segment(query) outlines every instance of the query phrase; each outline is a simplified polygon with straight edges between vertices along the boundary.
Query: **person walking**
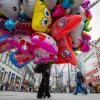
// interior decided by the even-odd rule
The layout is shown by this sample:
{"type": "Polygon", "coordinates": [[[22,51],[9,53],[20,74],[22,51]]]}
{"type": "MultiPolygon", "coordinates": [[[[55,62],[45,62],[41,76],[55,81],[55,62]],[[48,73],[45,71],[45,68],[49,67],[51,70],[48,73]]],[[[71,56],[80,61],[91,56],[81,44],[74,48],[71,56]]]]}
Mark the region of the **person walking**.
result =
{"type": "Polygon", "coordinates": [[[9,83],[7,81],[5,84],[5,90],[8,91],[9,89],[9,83]]]}
{"type": "Polygon", "coordinates": [[[90,92],[91,93],[93,93],[93,85],[90,81],[88,84],[90,92]]]}
{"type": "MultiPolygon", "coordinates": [[[[43,64],[38,64],[40,65],[36,68],[40,68],[42,68],[38,70],[39,69],[36,69],[40,72],[42,73],[42,80],[38,90],[37,97],[37,98],[41,98],[40,99],[44,97],[45,98],[46,97],[50,98],[50,96],[51,98],[49,85],[50,81],[49,82],[50,77],[51,65],[52,64],[45,63],[41,63],[43,64]],[[40,67],[40,66],[41,66],[42,67],[40,67]],[[41,70],[42,71],[40,71],[40,70],[41,70]]],[[[36,73],[36,70],[35,71],[36,73]]]]}
{"type": "Polygon", "coordinates": [[[85,94],[86,96],[87,94],[87,90],[85,86],[85,78],[82,74],[81,71],[78,71],[76,75],[75,81],[77,82],[76,90],[75,91],[74,95],[78,95],[76,94],[80,92],[85,94]]]}

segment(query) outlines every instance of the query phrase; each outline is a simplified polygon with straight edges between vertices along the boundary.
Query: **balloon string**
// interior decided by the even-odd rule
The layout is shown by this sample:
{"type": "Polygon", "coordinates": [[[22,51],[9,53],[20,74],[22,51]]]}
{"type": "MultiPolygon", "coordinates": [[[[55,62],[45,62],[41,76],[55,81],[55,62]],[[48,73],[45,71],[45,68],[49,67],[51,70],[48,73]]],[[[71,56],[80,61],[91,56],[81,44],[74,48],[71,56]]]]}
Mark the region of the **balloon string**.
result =
{"type": "Polygon", "coordinates": [[[92,8],[97,4],[100,2],[100,0],[97,0],[91,4],[87,7],[88,10],[92,8]]]}

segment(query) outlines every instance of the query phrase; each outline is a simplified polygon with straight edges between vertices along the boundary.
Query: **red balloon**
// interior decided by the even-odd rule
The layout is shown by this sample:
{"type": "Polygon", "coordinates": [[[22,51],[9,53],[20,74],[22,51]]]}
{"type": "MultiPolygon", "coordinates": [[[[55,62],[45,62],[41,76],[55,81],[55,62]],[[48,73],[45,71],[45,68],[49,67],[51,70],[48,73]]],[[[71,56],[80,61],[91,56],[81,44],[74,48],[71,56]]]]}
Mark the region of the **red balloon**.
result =
{"type": "Polygon", "coordinates": [[[72,49],[72,38],[70,36],[66,36],[66,37],[59,41],[58,44],[59,53],[58,56],[58,60],[54,62],[57,64],[70,63],[71,63],[71,64],[76,66],[77,64],[77,62],[75,54],[72,49]],[[67,52],[64,51],[67,50],[67,52]]]}
{"type": "Polygon", "coordinates": [[[82,17],[79,15],[72,15],[70,16],[65,16],[61,18],[60,18],[54,22],[53,26],[51,30],[51,34],[54,39],[59,40],[65,36],[74,28],[75,28],[76,25],[77,27],[78,23],[79,25],[82,20],[82,17]]]}

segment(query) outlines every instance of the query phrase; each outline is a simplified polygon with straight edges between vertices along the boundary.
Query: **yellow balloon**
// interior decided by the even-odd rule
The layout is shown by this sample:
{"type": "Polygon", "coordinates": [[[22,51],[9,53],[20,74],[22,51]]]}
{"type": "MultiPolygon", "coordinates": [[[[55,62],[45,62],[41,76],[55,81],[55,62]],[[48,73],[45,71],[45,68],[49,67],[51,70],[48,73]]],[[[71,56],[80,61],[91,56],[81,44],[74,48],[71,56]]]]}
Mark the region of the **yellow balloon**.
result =
{"type": "Polygon", "coordinates": [[[52,21],[50,13],[45,4],[39,0],[36,0],[36,3],[34,7],[34,11],[32,19],[32,29],[36,31],[43,32],[47,32],[49,28],[50,24],[51,26],[51,21],[52,21]]]}

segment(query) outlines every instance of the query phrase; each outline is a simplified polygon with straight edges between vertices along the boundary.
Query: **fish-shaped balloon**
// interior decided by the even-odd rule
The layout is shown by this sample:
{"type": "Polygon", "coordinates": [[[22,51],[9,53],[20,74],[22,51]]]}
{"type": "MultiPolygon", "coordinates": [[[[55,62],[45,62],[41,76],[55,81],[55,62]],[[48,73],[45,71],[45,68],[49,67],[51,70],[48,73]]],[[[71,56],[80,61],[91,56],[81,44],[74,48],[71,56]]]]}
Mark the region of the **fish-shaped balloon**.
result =
{"type": "Polygon", "coordinates": [[[58,50],[57,45],[54,39],[50,36],[44,33],[38,32],[40,33],[37,33],[33,34],[31,38],[33,43],[35,43],[35,45],[37,45],[41,48],[45,50],[51,54],[56,54],[54,55],[58,54],[58,50]]]}
{"type": "Polygon", "coordinates": [[[35,6],[34,7],[34,11],[32,19],[32,26],[33,30],[41,32],[47,32],[50,27],[51,23],[51,16],[49,11],[44,3],[39,0],[37,0],[35,6]]]}
{"type": "Polygon", "coordinates": [[[38,47],[34,49],[34,57],[35,55],[34,59],[33,59],[35,64],[37,64],[41,62],[46,62],[53,61],[57,60],[57,56],[53,54],[51,54],[45,50],[41,48],[38,48],[38,47]]]}
{"type": "Polygon", "coordinates": [[[83,18],[79,15],[72,15],[70,16],[65,16],[56,20],[53,25],[51,31],[51,35],[54,39],[59,40],[63,37],[66,36],[70,31],[71,33],[71,30],[81,23],[82,19],[83,18]]]}
{"type": "Polygon", "coordinates": [[[29,16],[27,17],[32,18],[32,16],[34,12],[34,8],[36,1],[37,0],[23,0],[23,6],[24,12],[29,16]]]}
{"type": "Polygon", "coordinates": [[[0,10],[6,17],[10,18],[14,18],[14,19],[18,18],[20,12],[20,8],[19,4],[20,0],[0,0],[0,10]]]}

